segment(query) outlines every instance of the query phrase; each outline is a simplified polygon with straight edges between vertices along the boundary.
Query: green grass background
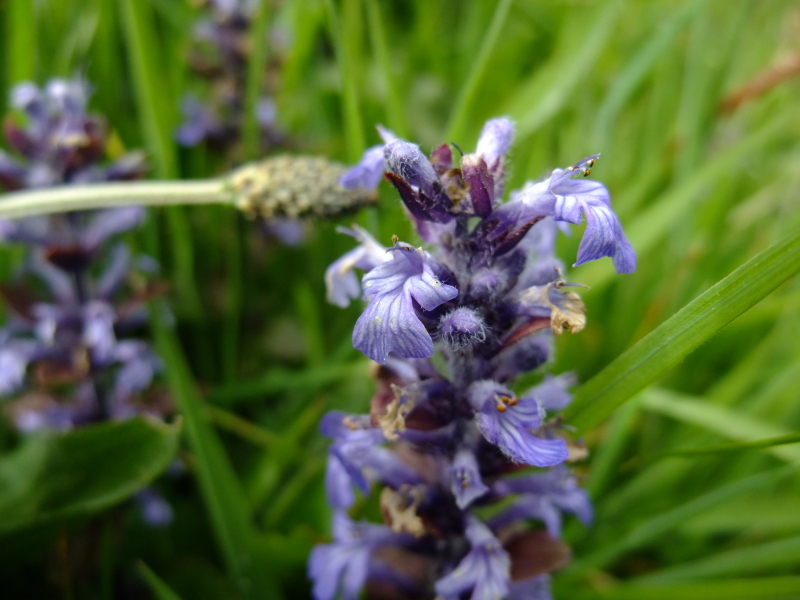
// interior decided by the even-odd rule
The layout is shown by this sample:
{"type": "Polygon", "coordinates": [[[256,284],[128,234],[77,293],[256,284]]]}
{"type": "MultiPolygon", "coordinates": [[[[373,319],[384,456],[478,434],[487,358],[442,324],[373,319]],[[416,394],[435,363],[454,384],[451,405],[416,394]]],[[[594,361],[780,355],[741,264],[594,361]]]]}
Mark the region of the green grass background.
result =
{"type": "MultiPolygon", "coordinates": [[[[800,228],[800,82],[790,77],[727,113],[720,108],[727,97],[762,75],[799,57],[800,5],[788,0],[583,1],[525,0],[289,0],[264,3],[258,22],[289,40],[288,46],[255,53],[249,72],[257,75],[269,64],[281,72],[276,95],[280,122],[299,150],[351,163],[379,139],[372,125],[379,122],[428,149],[446,140],[472,149],[485,119],[506,114],[518,122],[508,190],[597,151],[603,154],[592,175],[605,183],[640,260],[635,275],[616,276],[608,259],[567,272],[570,280],[587,283],[588,326],[581,334],[559,339],[552,373],[573,369],[584,382],[733,270],[800,228]]],[[[0,581],[13,597],[114,598],[124,589],[155,598],[304,598],[309,594],[303,565],[311,544],[325,539],[329,518],[322,490],[325,441],[315,432],[318,419],[328,409],[364,411],[372,391],[367,360],[351,348],[350,335],[360,307],[342,310],[324,303],[323,271],[353,243],[327,223],[315,223],[305,246],[290,249],[266,240],[252,224],[227,207],[151,209],[148,223],[130,240],[161,262],[177,324],[174,331],[156,318],[151,329],[167,368],[164,377],[184,418],[184,475],[157,484],[177,510],[172,528],[153,532],[123,509],[52,532],[26,534],[1,550],[0,581]],[[72,575],[65,580],[52,538],[70,531],[72,575]]],[[[570,521],[565,534],[575,553],[573,564],[554,578],[556,598],[711,599],[800,598],[800,446],[785,441],[800,428],[800,292],[795,259],[780,270],[754,269],[752,301],[775,291],[690,353],[679,363],[652,376],[632,399],[599,397],[619,410],[602,410],[584,431],[592,454],[581,470],[596,505],[596,521],[589,529],[570,521]]],[[[15,82],[84,73],[97,88],[90,107],[108,118],[116,148],[146,148],[155,178],[198,178],[222,173],[232,161],[211,151],[179,149],[172,140],[182,93],[205,88],[186,63],[192,24],[202,11],[182,0],[0,0],[0,104],[15,82]]],[[[394,193],[383,186],[379,206],[354,217],[386,243],[392,234],[416,243],[394,193]]],[[[8,277],[22,256],[17,248],[0,248],[0,275],[8,277]]],[[[580,231],[558,242],[566,263],[575,257],[580,231]]],[[[252,129],[245,132],[241,155],[257,156],[252,129]]]]}

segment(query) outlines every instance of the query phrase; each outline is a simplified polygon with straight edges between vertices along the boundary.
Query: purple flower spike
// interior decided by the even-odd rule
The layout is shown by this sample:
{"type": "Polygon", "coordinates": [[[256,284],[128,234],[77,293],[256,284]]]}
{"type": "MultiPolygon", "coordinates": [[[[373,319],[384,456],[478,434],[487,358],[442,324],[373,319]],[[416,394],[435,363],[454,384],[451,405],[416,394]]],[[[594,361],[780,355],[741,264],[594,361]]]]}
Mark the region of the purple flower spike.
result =
{"type": "Polygon", "coordinates": [[[509,592],[510,574],[510,558],[498,539],[494,536],[489,528],[474,517],[470,517],[466,530],[466,536],[470,542],[472,549],[456,568],[445,577],[436,582],[436,593],[445,600],[455,600],[463,597],[464,593],[471,590],[470,600],[503,600],[509,592]]]}
{"type": "MultiPolygon", "coordinates": [[[[383,435],[380,429],[372,428],[368,418],[356,415],[348,415],[339,411],[333,411],[325,415],[320,425],[320,430],[322,434],[333,439],[334,443],[330,449],[331,455],[338,460],[342,468],[349,478],[349,482],[366,492],[369,486],[368,481],[363,471],[366,459],[383,439],[383,435]]],[[[338,477],[344,474],[341,469],[332,475],[338,477]]],[[[340,481],[336,481],[336,486],[342,485],[340,481]]]]}
{"type": "Polygon", "coordinates": [[[531,432],[541,426],[542,416],[540,407],[534,398],[518,398],[511,392],[494,381],[484,380],[473,383],[468,390],[469,400],[476,412],[476,419],[478,428],[487,440],[496,446],[513,461],[540,467],[554,466],[565,461],[569,455],[564,439],[549,440],[537,437],[531,432]]]}
{"type": "Polygon", "coordinates": [[[339,182],[344,188],[351,189],[357,189],[361,188],[369,190],[376,189],[382,179],[385,168],[385,164],[383,150],[383,146],[378,145],[370,148],[366,151],[361,161],[354,167],[348,171],[340,178],[339,182]]]}
{"type": "Polygon", "coordinates": [[[368,272],[390,258],[387,254],[385,247],[380,244],[367,232],[362,228],[354,224],[351,229],[340,227],[336,231],[350,235],[360,242],[358,246],[330,265],[325,274],[328,301],[343,308],[348,306],[351,300],[361,296],[361,288],[353,270],[357,268],[368,272]]]}
{"type": "Polygon", "coordinates": [[[481,479],[477,461],[472,451],[467,449],[462,449],[456,455],[450,468],[451,490],[460,509],[464,509],[477,499],[490,490],[481,479]]]}
{"type": "Polygon", "coordinates": [[[184,121],[177,129],[174,134],[175,139],[180,146],[191,147],[199,144],[205,139],[219,137],[222,133],[223,127],[212,113],[195,95],[185,95],[181,101],[181,111],[184,117],[184,121]]]}
{"type": "Polygon", "coordinates": [[[146,213],[144,208],[140,206],[131,206],[127,207],[113,208],[96,211],[84,234],[83,246],[89,251],[93,251],[100,247],[103,243],[111,237],[134,228],[144,220],[146,213]]]}
{"type": "Polygon", "coordinates": [[[354,599],[369,580],[369,596],[463,600],[552,600],[549,573],[568,564],[570,549],[558,539],[566,512],[587,523],[592,517],[591,503],[564,461],[581,459],[579,451],[571,456],[558,421],[546,421],[548,411],[558,411],[568,406],[573,375],[549,376],[519,397],[509,390],[520,384],[516,377],[546,365],[552,356],[554,335],[578,333],[586,325],[585,304],[561,275],[562,264],[555,255],[556,233],[585,218],[588,222],[577,263],[609,255],[620,272],[633,271],[636,259],[609,205],[608,192],[601,184],[572,177],[589,174],[594,156],[523,189],[503,204],[506,157],[514,134],[512,121],[501,117],[485,124],[476,151],[456,161],[448,144],[437,146],[428,161],[417,146],[400,140],[385,145],[384,178],[395,186],[411,221],[431,254],[397,241],[386,251],[360,230],[351,233],[363,244],[333,264],[326,275],[330,299],[343,306],[359,294],[353,268],[368,270],[361,287],[369,304],[355,325],[353,345],[381,365],[373,370],[377,386],[368,415],[330,414],[323,421],[322,432],[332,437],[325,484],[337,526],[336,543],[313,550],[310,566],[316,600],[354,599]],[[357,487],[366,495],[380,493],[380,510],[389,529],[418,536],[409,543],[396,538],[375,544],[342,514],[354,505],[357,487]],[[434,339],[441,354],[433,361],[434,339]],[[475,513],[492,515],[487,524],[475,513]],[[530,519],[544,524],[531,530],[530,519]]]}
{"type": "Polygon", "coordinates": [[[363,288],[366,297],[370,298],[370,303],[355,325],[353,339],[354,347],[376,362],[385,363],[389,351],[403,358],[425,358],[433,355],[434,349],[430,335],[416,314],[412,300],[416,300],[423,309],[429,311],[458,296],[458,288],[442,283],[432,270],[428,253],[402,242],[397,242],[390,250],[394,252],[393,259],[376,267],[363,278],[363,288]]]}

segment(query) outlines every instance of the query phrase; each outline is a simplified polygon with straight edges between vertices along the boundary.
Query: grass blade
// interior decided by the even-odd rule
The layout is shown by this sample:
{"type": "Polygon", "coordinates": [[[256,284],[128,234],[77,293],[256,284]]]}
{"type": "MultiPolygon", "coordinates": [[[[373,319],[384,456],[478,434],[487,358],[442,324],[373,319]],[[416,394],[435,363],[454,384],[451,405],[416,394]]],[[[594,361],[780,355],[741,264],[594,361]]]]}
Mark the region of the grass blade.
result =
{"type": "MultiPolygon", "coordinates": [[[[168,77],[158,68],[161,43],[154,27],[152,10],[149,0],[122,0],[123,33],[133,70],[134,89],[147,148],[153,156],[157,175],[165,180],[178,177],[177,157],[171,131],[176,102],[169,90],[168,77]]],[[[165,211],[169,225],[174,264],[173,275],[180,293],[182,306],[187,313],[196,316],[201,315],[202,310],[195,280],[194,255],[190,229],[183,208],[171,207],[165,211]]]]}
{"type": "Polygon", "coordinates": [[[618,117],[626,103],[648,76],[659,59],[669,50],[674,39],[687,21],[704,2],[696,1],[686,3],[682,8],[670,16],[659,27],[656,33],[652,36],[634,53],[632,58],[615,78],[614,82],[598,110],[595,121],[596,125],[592,143],[599,149],[604,148],[611,136],[618,117]]]}
{"type": "Polygon", "coordinates": [[[583,431],[600,423],[618,407],[646,387],[655,382],[671,368],[725,325],[747,310],[800,270],[800,232],[797,232],[751,259],[724,279],[702,294],[624,353],[597,375],[578,389],[573,402],[566,412],[568,422],[583,431]]]}
{"type": "Polygon", "coordinates": [[[800,465],[800,446],[787,446],[783,445],[800,442],[800,434],[792,433],[784,428],[764,423],[755,418],[727,408],[664,390],[650,389],[642,394],[642,403],[643,407],[725,436],[732,439],[741,440],[746,443],[729,446],[683,450],[668,453],[672,455],[690,455],[702,453],[726,451],[726,449],[764,448],[780,459],[790,463],[800,465]]]}
{"type": "Polygon", "coordinates": [[[478,92],[478,88],[487,70],[491,56],[500,37],[513,0],[500,0],[496,8],[491,22],[474,61],[468,77],[462,86],[457,99],[448,125],[446,138],[452,140],[459,140],[464,134],[465,123],[478,92]]]}
{"type": "Polygon", "coordinates": [[[611,37],[615,22],[621,11],[622,3],[618,1],[606,2],[595,16],[588,20],[582,12],[581,20],[587,23],[586,30],[579,32],[571,32],[565,38],[565,45],[548,64],[539,71],[508,103],[503,112],[512,116],[516,121],[517,134],[520,138],[534,133],[551,118],[570,100],[571,94],[602,53],[602,49],[611,37]]]}
{"type": "Polygon", "coordinates": [[[800,554],[800,536],[796,536],[753,546],[749,546],[728,551],[663,570],[637,579],[637,584],[671,583],[696,579],[731,575],[735,576],[783,567],[791,568],[797,566],[797,558],[800,554]]]}
{"type": "Polygon", "coordinates": [[[184,418],[186,436],[196,459],[196,474],[217,541],[229,572],[240,588],[246,590],[249,584],[249,572],[252,566],[249,553],[254,537],[251,514],[243,490],[219,439],[209,424],[202,402],[197,392],[188,365],[174,333],[166,327],[156,308],[152,312],[157,349],[166,366],[166,375],[169,386],[184,418]]]}
{"type": "Polygon", "coordinates": [[[351,44],[345,44],[343,32],[333,0],[325,0],[325,5],[328,18],[328,23],[338,65],[343,98],[343,115],[348,161],[354,163],[358,161],[365,148],[364,133],[355,70],[355,63],[356,59],[348,49],[351,44]]]}
{"type": "Polygon", "coordinates": [[[379,0],[365,0],[369,25],[370,38],[373,51],[381,71],[386,88],[387,114],[388,125],[399,137],[407,137],[408,129],[403,107],[403,99],[395,82],[397,77],[393,72],[389,49],[387,45],[386,36],[379,0]]]}
{"type": "Polygon", "coordinates": [[[258,157],[260,149],[260,139],[261,131],[257,116],[257,105],[261,96],[267,57],[267,29],[269,21],[269,9],[270,3],[263,1],[256,4],[256,11],[250,31],[250,52],[247,67],[245,97],[245,106],[243,136],[245,155],[248,160],[252,160],[258,157]]]}
{"type": "Polygon", "coordinates": [[[4,31],[6,42],[6,58],[5,65],[7,82],[8,86],[24,81],[31,81],[36,79],[37,54],[36,50],[38,46],[36,38],[37,24],[35,9],[35,3],[30,0],[10,0],[5,4],[4,31]]]}
{"type": "Polygon", "coordinates": [[[797,472],[797,467],[793,465],[760,473],[729,483],[678,506],[666,512],[649,519],[626,534],[618,536],[613,542],[596,550],[587,556],[576,561],[567,569],[570,574],[578,573],[608,565],[630,551],[652,542],[668,532],[680,526],[686,519],[702,513],[739,496],[775,482],[797,472]]]}
{"type": "MultiPolygon", "coordinates": [[[[624,225],[629,234],[630,241],[640,258],[656,248],[687,213],[697,209],[698,198],[704,190],[727,177],[738,168],[741,161],[759,152],[763,152],[765,147],[786,135],[794,135],[791,126],[794,117],[789,113],[784,113],[761,128],[720,153],[683,182],[667,191],[644,210],[630,223],[624,225]]],[[[579,274],[581,282],[591,287],[595,294],[615,279],[615,273],[609,261],[597,261],[583,267],[579,274]]]]}
{"type": "Polygon", "coordinates": [[[157,575],[143,562],[140,561],[137,566],[140,574],[157,600],[181,600],[179,596],[157,575]]]}
{"type": "Polygon", "coordinates": [[[606,594],[602,594],[592,597],[599,598],[612,598],[616,600],[780,600],[795,600],[800,594],[800,577],[776,577],[772,578],[740,579],[724,581],[648,587],[641,585],[635,585],[613,588],[606,594]]]}

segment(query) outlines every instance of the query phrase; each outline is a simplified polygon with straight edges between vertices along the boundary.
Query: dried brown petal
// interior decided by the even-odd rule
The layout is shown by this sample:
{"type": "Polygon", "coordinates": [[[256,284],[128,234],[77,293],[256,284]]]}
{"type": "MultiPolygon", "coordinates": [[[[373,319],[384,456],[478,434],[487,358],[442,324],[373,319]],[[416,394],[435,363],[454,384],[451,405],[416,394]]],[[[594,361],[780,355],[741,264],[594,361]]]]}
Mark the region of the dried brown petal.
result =
{"type": "Polygon", "coordinates": [[[586,326],[585,306],[582,300],[578,294],[572,291],[562,292],[564,298],[560,306],[554,304],[550,304],[552,310],[551,315],[551,328],[556,335],[560,335],[565,328],[571,335],[579,332],[586,326]]]}

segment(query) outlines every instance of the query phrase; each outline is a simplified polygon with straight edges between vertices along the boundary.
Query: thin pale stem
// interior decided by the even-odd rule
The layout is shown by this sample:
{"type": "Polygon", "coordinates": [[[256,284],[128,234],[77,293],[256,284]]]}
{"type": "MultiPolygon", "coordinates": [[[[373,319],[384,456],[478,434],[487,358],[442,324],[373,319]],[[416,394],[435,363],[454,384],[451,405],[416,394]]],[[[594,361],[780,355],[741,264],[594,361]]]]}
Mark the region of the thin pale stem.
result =
{"type": "Polygon", "coordinates": [[[0,195],[0,218],[19,218],[54,213],[132,205],[163,205],[230,203],[233,195],[226,189],[224,180],[218,179],[193,181],[143,181],[77,185],[21,191],[0,195]]]}

